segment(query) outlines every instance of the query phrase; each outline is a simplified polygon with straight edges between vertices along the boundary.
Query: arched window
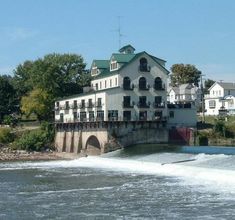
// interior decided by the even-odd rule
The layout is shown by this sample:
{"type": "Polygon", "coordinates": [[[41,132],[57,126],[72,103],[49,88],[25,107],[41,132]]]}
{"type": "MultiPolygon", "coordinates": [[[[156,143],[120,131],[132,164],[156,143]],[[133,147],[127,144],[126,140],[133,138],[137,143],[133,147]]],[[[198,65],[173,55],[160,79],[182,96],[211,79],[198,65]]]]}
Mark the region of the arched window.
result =
{"type": "Polygon", "coordinates": [[[146,81],[145,77],[141,77],[139,80],[139,89],[142,90],[146,90],[147,86],[146,85],[146,81]]]}
{"type": "Polygon", "coordinates": [[[156,77],[155,79],[154,86],[155,90],[162,90],[163,89],[162,80],[160,77],[156,77]]]}
{"type": "Polygon", "coordinates": [[[129,77],[124,77],[123,80],[123,88],[128,90],[131,89],[131,81],[129,77]]]}
{"type": "Polygon", "coordinates": [[[139,70],[142,71],[148,71],[148,63],[146,58],[141,58],[140,61],[140,65],[139,70]]]}

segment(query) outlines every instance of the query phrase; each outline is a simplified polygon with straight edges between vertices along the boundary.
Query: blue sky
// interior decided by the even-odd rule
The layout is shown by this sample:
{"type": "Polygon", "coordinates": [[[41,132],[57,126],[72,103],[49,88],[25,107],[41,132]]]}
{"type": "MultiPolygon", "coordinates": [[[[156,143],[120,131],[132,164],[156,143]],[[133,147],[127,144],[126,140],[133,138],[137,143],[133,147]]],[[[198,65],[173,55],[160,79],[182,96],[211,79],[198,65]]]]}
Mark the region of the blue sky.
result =
{"type": "Polygon", "coordinates": [[[10,74],[15,67],[26,60],[33,60],[52,52],[81,54],[89,67],[93,59],[109,59],[111,54],[117,51],[119,46],[118,39],[118,16],[120,16],[121,30],[123,36],[121,40],[122,45],[131,44],[136,48],[136,52],[144,51],[161,58],[167,60],[167,68],[176,63],[186,63],[193,64],[205,74],[205,78],[235,82],[235,1],[231,0],[120,0],[20,0],[0,0],[0,74],[10,74]]]}

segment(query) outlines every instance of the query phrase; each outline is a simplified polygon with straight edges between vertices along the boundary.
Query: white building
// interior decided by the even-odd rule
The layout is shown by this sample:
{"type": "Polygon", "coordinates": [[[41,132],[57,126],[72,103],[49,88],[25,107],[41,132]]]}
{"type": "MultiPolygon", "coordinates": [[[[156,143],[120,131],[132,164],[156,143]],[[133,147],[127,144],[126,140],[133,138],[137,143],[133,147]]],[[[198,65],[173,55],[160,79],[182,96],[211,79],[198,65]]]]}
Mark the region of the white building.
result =
{"type": "Polygon", "coordinates": [[[208,115],[219,115],[219,110],[224,110],[224,109],[228,110],[228,113],[233,114],[234,114],[235,107],[234,105],[235,87],[235,83],[217,82],[215,82],[209,89],[209,94],[207,95],[205,95],[205,114],[208,115]]]}
{"type": "Polygon", "coordinates": [[[165,61],[161,59],[151,55],[144,51],[139,53],[134,53],[135,49],[131,45],[127,45],[119,50],[120,53],[113,53],[109,60],[94,60],[91,67],[91,74],[93,78],[91,82],[91,88],[86,88],[84,93],[60,99],[55,102],[55,120],[64,122],[106,120],[148,120],[165,119],[168,115],[166,102],[167,102],[166,84],[169,71],[165,67],[165,61]]]}
{"type": "Polygon", "coordinates": [[[168,94],[167,99],[168,103],[178,104],[181,103],[191,103],[191,104],[196,106],[197,109],[200,106],[201,102],[201,89],[197,87],[190,83],[186,83],[188,84],[182,84],[176,87],[169,87],[168,90],[168,94]]]}

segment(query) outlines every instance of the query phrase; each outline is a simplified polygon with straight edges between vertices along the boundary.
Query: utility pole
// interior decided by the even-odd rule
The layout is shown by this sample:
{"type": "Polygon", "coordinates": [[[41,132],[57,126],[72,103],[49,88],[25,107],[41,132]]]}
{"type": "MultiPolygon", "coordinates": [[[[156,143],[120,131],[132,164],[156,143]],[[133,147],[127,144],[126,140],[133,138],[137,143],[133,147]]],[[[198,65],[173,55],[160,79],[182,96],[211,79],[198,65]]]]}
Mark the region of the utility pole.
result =
{"type": "Polygon", "coordinates": [[[204,95],[204,91],[203,87],[202,76],[205,76],[201,74],[200,76],[201,84],[201,95],[202,109],[203,121],[202,119],[203,123],[205,123],[205,110],[204,95]]]}

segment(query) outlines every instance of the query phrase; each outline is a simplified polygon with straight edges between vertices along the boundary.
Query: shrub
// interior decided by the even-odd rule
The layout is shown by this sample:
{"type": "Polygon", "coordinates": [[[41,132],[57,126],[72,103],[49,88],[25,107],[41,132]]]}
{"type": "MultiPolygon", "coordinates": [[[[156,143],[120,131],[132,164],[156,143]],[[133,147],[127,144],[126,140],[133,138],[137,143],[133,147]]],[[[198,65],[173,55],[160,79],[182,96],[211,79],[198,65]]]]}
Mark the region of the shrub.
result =
{"type": "Polygon", "coordinates": [[[19,139],[15,141],[14,146],[15,144],[16,148],[29,151],[40,151],[45,149],[47,144],[47,139],[46,134],[44,131],[40,130],[33,130],[31,131],[25,132],[19,139]]]}
{"type": "Polygon", "coordinates": [[[3,124],[12,126],[12,127],[17,125],[18,121],[19,120],[15,117],[11,115],[5,115],[3,120],[3,124]]]}
{"type": "Polygon", "coordinates": [[[0,143],[5,144],[11,143],[14,139],[14,136],[11,129],[9,128],[0,128],[0,143]]]}
{"type": "Polygon", "coordinates": [[[198,140],[199,145],[202,146],[208,146],[208,137],[204,135],[199,135],[198,140]]]}

